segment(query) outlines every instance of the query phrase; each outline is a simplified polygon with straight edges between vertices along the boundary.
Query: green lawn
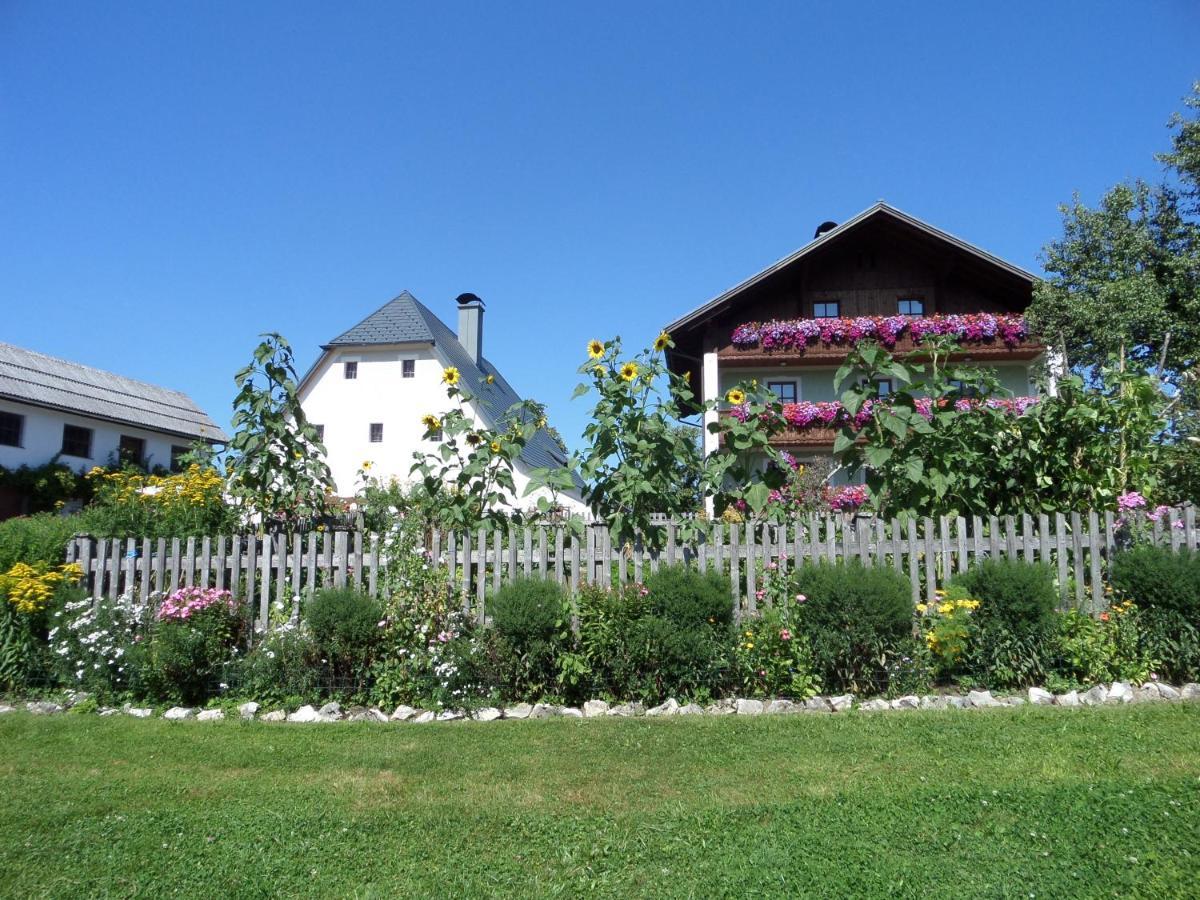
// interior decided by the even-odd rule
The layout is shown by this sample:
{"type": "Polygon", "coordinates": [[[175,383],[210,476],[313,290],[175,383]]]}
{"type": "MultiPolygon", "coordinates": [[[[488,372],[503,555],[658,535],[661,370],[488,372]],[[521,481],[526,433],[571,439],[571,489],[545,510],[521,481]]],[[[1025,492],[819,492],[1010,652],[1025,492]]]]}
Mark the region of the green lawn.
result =
{"type": "Polygon", "coordinates": [[[946,897],[1195,896],[1200,889],[1200,704],[1149,704],[1132,707],[656,720],[564,720],[428,725],[281,725],[145,721],[77,715],[38,718],[19,712],[0,717],[0,896],[427,896],[544,895],[687,896],[942,896],[946,897]]]}

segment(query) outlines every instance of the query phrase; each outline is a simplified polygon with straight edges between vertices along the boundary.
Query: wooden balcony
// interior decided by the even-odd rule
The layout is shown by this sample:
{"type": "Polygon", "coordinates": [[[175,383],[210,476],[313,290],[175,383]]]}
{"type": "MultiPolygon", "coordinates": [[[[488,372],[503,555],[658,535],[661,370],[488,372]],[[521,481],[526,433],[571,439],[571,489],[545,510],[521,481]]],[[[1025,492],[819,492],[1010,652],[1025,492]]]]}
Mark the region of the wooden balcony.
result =
{"type": "MultiPolygon", "coordinates": [[[[718,350],[719,365],[728,367],[743,368],[822,366],[839,366],[854,346],[850,343],[830,345],[819,343],[809,344],[804,350],[788,349],[763,350],[760,346],[741,348],[730,344],[718,350]]],[[[1045,350],[1045,345],[1033,339],[1028,339],[1010,347],[1000,340],[987,343],[965,343],[949,357],[954,361],[996,363],[1036,360],[1045,350]]],[[[919,352],[921,348],[908,334],[902,334],[889,352],[902,357],[917,350],[919,359],[926,355],[919,352]]]]}

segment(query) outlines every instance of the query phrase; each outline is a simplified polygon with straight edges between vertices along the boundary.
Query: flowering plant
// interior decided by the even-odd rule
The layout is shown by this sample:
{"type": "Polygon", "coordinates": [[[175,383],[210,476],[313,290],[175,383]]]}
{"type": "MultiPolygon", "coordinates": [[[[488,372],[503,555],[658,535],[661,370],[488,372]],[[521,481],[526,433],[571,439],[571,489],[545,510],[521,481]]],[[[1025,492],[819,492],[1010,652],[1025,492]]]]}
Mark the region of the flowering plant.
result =
{"type": "Polygon", "coordinates": [[[744,323],[733,330],[732,343],[739,348],[761,347],[764,351],[787,350],[802,352],[809,346],[818,343],[828,346],[858,343],[864,341],[876,341],[891,349],[902,335],[909,334],[914,342],[920,343],[932,336],[945,337],[961,344],[984,344],[999,340],[1009,347],[1019,344],[1030,335],[1023,315],[978,313],[977,314],[922,317],[898,316],[875,316],[848,318],[799,319],[794,320],[744,323]]]}
{"type": "Polygon", "coordinates": [[[952,584],[949,588],[935,590],[936,601],[932,603],[918,603],[915,607],[918,618],[918,623],[929,651],[942,674],[948,675],[954,672],[962,660],[974,629],[974,614],[980,605],[980,600],[971,597],[964,588],[952,584]]]}
{"type": "Polygon", "coordinates": [[[163,600],[156,610],[146,638],[136,643],[135,660],[140,688],[150,697],[166,701],[194,704],[202,702],[227,680],[226,668],[235,661],[248,623],[246,618],[232,601],[228,592],[209,588],[189,587],[179,589],[163,600]]]}
{"type": "Polygon", "coordinates": [[[737,675],[745,691],[751,696],[805,698],[812,696],[820,689],[820,681],[814,673],[812,657],[807,639],[800,631],[794,602],[786,602],[762,608],[758,617],[746,619],[737,633],[734,653],[737,675]]]}
{"type": "Polygon", "coordinates": [[[18,612],[26,614],[38,613],[45,608],[60,586],[78,581],[82,574],[80,567],[73,563],[52,567],[42,563],[30,564],[18,561],[6,572],[0,574],[0,591],[18,612]]]}
{"type": "Polygon", "coordinates": [[[157,619],[161,621],[185,621],[204,610],[219,604],[225,604],[231,613],[236,609],[230,591],[193,586],[178,589],[163,600],[156,613],[157,619]]]}
{"type": "Polygon", "coordinates": [[[1148,679],[1157,663],[1142,648],[1140,612],[1132,600],[1112,599],[1112,587],[1105,587],[1111,603],[1097,618],[1077,609],[1070,609],[1060,617],[1058,640],[1059,671],[1073,684],[1085,685],[1116,680],[1140,683],[1148,679]]]}
{"type": "Polygon", "coordinates": [[[236,513],[224,499],[225,480],[213,467],[192,464],[181,472],[169,475],[147,474],[134,466],[112,471],[96,467],[90,470],[86,477],[92,488],[94,498],[86,513],[88,524],[94,532],[108,536],[171,537],[221,533],[231,529],[236,520],[236,513]]]}
{"type": "Polygon", "coordinates": [[[66,603],[54,613],[52,626],[47,635],[51,655],[67,684],[107,697],[120,694],[129,688],[133,673],[133,661],[129,650],[144,638],[148,606],[136,603],[130,595],[123,595],[115,601],[84,598],[66,603]]]}

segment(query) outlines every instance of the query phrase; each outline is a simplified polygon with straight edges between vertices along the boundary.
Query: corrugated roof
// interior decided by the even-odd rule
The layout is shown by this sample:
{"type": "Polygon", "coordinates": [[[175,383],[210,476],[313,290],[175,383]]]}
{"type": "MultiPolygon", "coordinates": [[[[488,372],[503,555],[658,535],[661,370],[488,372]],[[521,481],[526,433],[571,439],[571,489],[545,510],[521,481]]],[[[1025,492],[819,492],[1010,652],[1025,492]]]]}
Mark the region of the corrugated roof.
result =
{"type": "Polygon", "coordinates": [[[88,366],[0,342],[0,397],[43,407],[73,412],[93,418],[125,424],[182,437],[225,443],[229,437],[189,397],[181,392],[138,381],[88,366]]]}
{"type": "MultiPolygon", "coordinates": [[[[522,399],[496,368],[485,357],[475,364],[452,330],[436,315],[406,290],[357,324],[328,343],[324,348],[381,344],[431,343],[447,364],[458,369],[466,388],[479,398],[479,413],[489,428],[494,428],[503,423],[509,410],[522,399]],[[488,375],[494,376],[491,385],[485,381],[488,375]]],[[[532,467],[557,468],[566,462],[566,455],[545,430],[539,430],[524,448],[521,458],[524,463],[532,467]]]]}

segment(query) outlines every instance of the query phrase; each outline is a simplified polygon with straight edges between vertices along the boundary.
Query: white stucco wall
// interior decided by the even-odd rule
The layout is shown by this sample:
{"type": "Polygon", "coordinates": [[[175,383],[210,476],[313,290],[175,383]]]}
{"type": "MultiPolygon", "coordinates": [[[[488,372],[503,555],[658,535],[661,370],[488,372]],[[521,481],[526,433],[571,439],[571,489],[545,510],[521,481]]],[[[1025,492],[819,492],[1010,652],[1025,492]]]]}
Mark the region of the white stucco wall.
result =
{"type": "MultiPolygon", "coordinates": [[[[440,417],[453,406],[441,381],[444,364],[429,344],[415,344],[365,348],[337,348],[326,353],[300,391],[301,404],[310,423],[323,426],[327,459],[340,497],[352,497],[359,487],[358,474],[364,462],[372,462],[371,475],[385,480],[392,477],[403,483],[411,483],[415,451],[434,452],[438,444],[421,439],[425,429],[420,419],[429,412],[440,417]],[[370,424],[383,424],[383,441],[370,442],[370,424]],[[357,362],[357,378],[344,378],[344,362],[357,362]],[[414,377],[403,378],[404,359],[414,360],[414,377]]],[[[530,478],[523,465],[518,464],[513,474],[518,493],[513,502],[517,508],[532,507],[541,491],[523,497],[530,478]]],[[[559,501],[581,512],[583,506],[575,499],[559,495],[559,501]]],[[[471,410],[476,422],[480,422],[477,410],[471,410]]],[[[468,391],[476,386],[464,383],[468,391]]]]}
{"type": "Polygon", "coordinates": [[[59,461],[77,470],[86,470],[98,465],[102,466],[116,461],[120,437],[124,435],[144,439],[148,466],[170,467],[172,446],[191,447],[191,439],[118,424],[71,413],[37,407],[0,399],[0,410],[24,416],[23,433],[20,448],[0,444],[0,465],[14,469],[22,465],[41,466],[59,455],[59,461]],[[63,431],[65,423],[93,430],[91,456],[87,458],[61,455],[63,431]]]}

